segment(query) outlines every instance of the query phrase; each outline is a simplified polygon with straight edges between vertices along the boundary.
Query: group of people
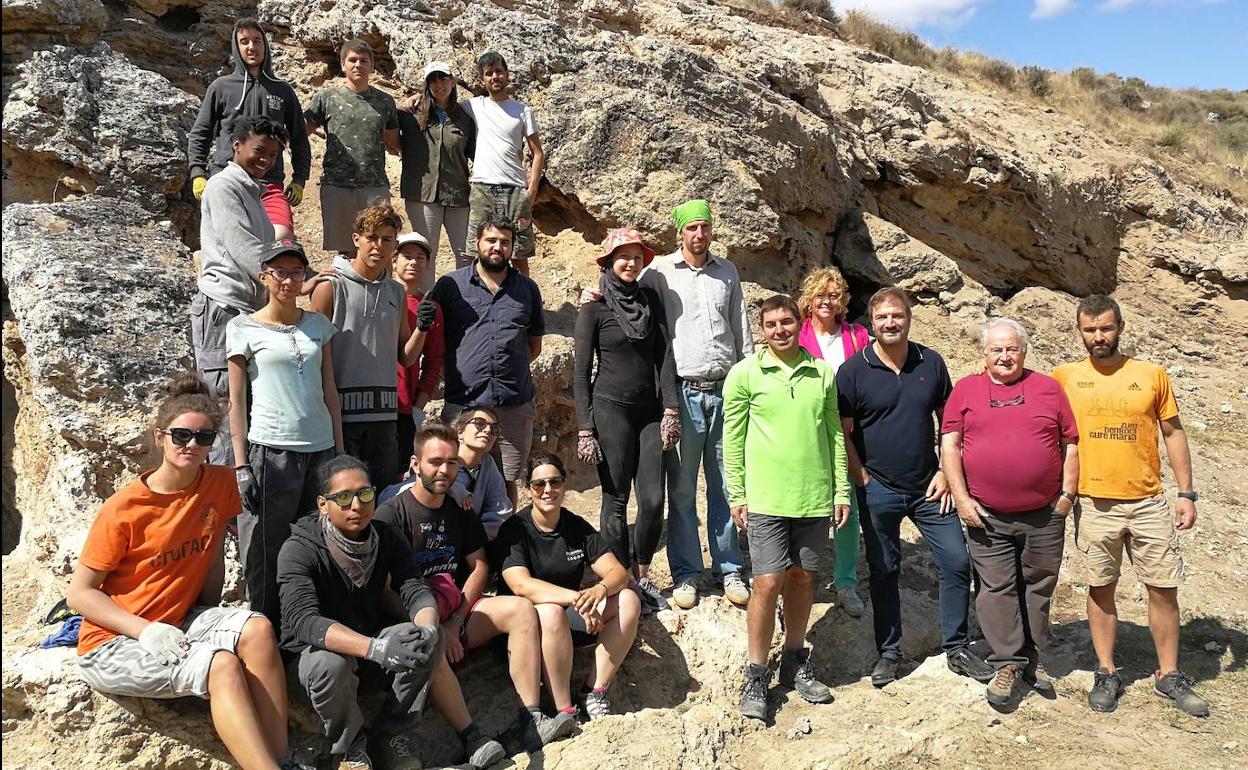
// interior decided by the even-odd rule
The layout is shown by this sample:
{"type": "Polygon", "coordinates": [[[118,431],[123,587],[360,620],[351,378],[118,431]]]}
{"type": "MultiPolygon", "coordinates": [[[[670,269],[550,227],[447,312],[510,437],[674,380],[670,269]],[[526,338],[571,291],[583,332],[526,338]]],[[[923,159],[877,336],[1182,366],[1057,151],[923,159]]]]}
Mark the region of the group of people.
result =
{"type": "Polygon", "coordinates": [[[201,277],[189,312],[197,372],[177,375],[157,411],[152,437],[162,463],[110,497],[95,519],[68,593],[84,619],[77,652],[84,679],[101,692],[147,697],[205,696],[223,744],[243,768],[296,768],[286,741],[287,686],[310,701],[341,770],[420,767],[413,729],[428,699],[458,733],[467,762],[481,768],[503,759],[503,746],[475,725],[455,670],[468,652],[504,636],[523,745],[532,751],[612,712],[606,691],[633,644],[643,613],[695,606],[705,591],[697,484],[703,474],[711,581],[731,603],[747,608],[748,641],[740,712],[766,720],[770,650],[779,603],[784,624],[779,681],[813,703],[832,701],[804,643],[823,549],[833,541],[835,601],[851,617],[865,614],[856,575],[860,542],[865,542],[878,661],[870,679],[879,688],[894,680],[901,660],[900,521],[911,518],[931,550],[939,574],[942,642],[951,670],[987,683],[990,703],[1008,703],[1019,679],[1051,693],[1041,661],[1068,513],[1076,512],[1076,542],[1095,567],[1087,608],[1099,665],[1088,704],[1110,712],[1123,690],[1114,662],[1114,591],[1124,547],[1147,585],[1159,666],[1155,688],[1189,714],[1209,713],[1177,666],[1179,557],[1174,531],[1195,524],[1190,456],[1165,371],[1120,353],[1121,312],[1109,297],[1084,299],[1077,322],[1091,358],[1045,375],[1024,368],[1028,334],[1017,321],[994,318],[981,333],[985,370],[953,385],[939,354],[908,339],[912,314],[905,292],[886,287],[869,299],[869,329],[848,319],[849,288],[834,267],[813,271],[796,300],[781,294],[762,301],[757,316],[766,345],[756,349],[736,266],[711,251],[714,218],[706,200],[690,200],[672,210],[680,248],[658,257],[635,228],[610,230],[598,260],[599,284],[584,291],[575,329],[576,458],[597,469],[603,495],[597,528],[563,505],[568,473],[560,456],[531,452],[536,406],[531,368],[545,333],[542,295],[527,271],[534,249],[532,211],[545,161],[533,112],[508,96],[508,66],[494,51],[480,57],[477,73],[489,93],[460,102],[449,66],[431,62],[422,93],[399,103],[371,86],[372,49],[355,39],[339,50],[345,80],[321,88],[305,111],[269,67],[269,44],[258,22],[241,19],[232,32],[236,72],[211,84],[190,139],[193,191],[201,200],[201,277]],[[327,134],[321,197],[325,249],[338,255],[317,274],[295,236],[293,217],[310,170],[309,133],[327,134]],[[236,517],[248,608],[221,608],[226,531],[236,517]],[[992,652],[986,661],[971,651],[968,628],[972,568],[979,575],[978,617],[992,652]],[[1181,492],[1171,518],[1159,483],[1158,424],[1181,492]],[[402,155],[401,190],[412,232],[390,203],[384,153],[402,155]],[[649,574],[666,519],[671,589],[666,596],[649,574]],[[572,684],[573,647],[594,647],[592,671],[579,688],[572,684]],[[387,694],[381,714],[365,722],[360,689],[383,686],[387,694]],[[457,266],[436,279],[436,246],[445,228],[457,266]],[[442,387],[441,421],[426,423],[424,411],[442,387]],[[290,184],[281,158],[291,149],[290,184]],[[542,709],[543,681],[554,708],[542,709]]]}

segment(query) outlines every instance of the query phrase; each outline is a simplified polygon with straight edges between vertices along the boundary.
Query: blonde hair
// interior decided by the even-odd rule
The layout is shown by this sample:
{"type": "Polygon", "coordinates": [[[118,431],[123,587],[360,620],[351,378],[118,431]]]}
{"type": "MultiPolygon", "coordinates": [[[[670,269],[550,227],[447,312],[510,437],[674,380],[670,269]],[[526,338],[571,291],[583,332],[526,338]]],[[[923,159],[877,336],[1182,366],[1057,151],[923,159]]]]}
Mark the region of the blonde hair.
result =
{"type": "Polygon", "coordinates": [[[797,304],[803,320],[810,318],[815,300],[819,295],[826,293],[836,293],[841,309],[837,322],[843,321],[848,309],[849,293],[848,284],[838,269],[834,267],[817,268],[805,278],[797,304]]]}

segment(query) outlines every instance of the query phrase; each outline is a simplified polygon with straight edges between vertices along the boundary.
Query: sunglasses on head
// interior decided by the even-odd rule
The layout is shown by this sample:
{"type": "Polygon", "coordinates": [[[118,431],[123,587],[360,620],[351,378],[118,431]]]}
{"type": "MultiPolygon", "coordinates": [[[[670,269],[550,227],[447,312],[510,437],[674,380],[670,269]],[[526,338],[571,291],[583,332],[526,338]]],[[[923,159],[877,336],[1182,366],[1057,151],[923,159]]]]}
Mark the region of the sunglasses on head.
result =
{"type": "Polygon", "coordinates": [[[184,428],[171,428],[169,429],[158,429],[160,433],[168,435],[174,444],[180,447],[185,447],[194,439],[199,446],[210,447],[215,441],[219,431],[212,429],[205,429],[194,431],[184,428]]]}
{"type": "Polygon", "coordinates": [[[534,479],[529,482],[529,488],[536,490],[544,489],[548,487],[555,489],[561,488],[565,482],[565,478],[561,476],[541,479],[534,479]]]}
{"type": "Polygon", "coordinates": [[[345,508],[351,505],[354,498],[358,497],[361,502],[366,504],[374,501],[376,496],[376,487],[369,486],[356,490],[346,490],[319,496],[322,499],[333,502],[341,508],[345,508]]]}

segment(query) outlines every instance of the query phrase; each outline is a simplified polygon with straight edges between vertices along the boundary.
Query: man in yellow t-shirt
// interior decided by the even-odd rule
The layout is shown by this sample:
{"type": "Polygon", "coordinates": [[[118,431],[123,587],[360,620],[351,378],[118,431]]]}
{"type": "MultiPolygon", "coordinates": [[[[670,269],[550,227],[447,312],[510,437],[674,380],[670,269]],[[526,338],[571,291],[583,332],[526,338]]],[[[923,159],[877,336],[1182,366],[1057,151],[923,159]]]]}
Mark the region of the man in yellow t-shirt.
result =
{"type": "Polygon", "coordinates": [[[1108,296],[1094,295],[1082,300],[1077,310],[1077,326],[1090,358],[1058,367],[1052,374],[1065,388],[1079,429],[1080,496],[1075,515],[1075,543],[1089,563],[1087,613],[1098,666],[1087,702],[1094,711],[1113,712],[1124,689],[1113,658],[1117,621],[1115,594],[1124,547],[1149,595],[1149,622],[1160,666],[1154,676],[1155,691],[1190,716],[1208,716],[1209,705],[1191,689],[1192,680],[1178,669],[1179,608],[1176,592],[1185,574],[1176,531],[1192,529],[1197,519],[1190,452],[1168,376],[1160,366],[1130,358],[1119,351],[1119,338],[1124,327],[1120,307],[1108,296]],[[1158,426],[1179,490],[1172,512],[1167,504],[1160,478],[1158,426]]]}

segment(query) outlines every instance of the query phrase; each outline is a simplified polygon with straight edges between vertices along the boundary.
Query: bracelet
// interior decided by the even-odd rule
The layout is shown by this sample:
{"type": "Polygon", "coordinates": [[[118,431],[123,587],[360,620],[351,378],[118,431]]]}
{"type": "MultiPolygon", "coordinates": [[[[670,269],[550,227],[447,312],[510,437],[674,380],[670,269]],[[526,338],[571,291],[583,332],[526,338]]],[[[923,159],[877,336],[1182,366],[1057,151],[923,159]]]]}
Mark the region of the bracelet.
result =
{"type": "Polygon", "coordinates": [[[250,470],[250,466],[246,464],[235,465],[234,470],[237,471],[245,469],[250,470]]]}

